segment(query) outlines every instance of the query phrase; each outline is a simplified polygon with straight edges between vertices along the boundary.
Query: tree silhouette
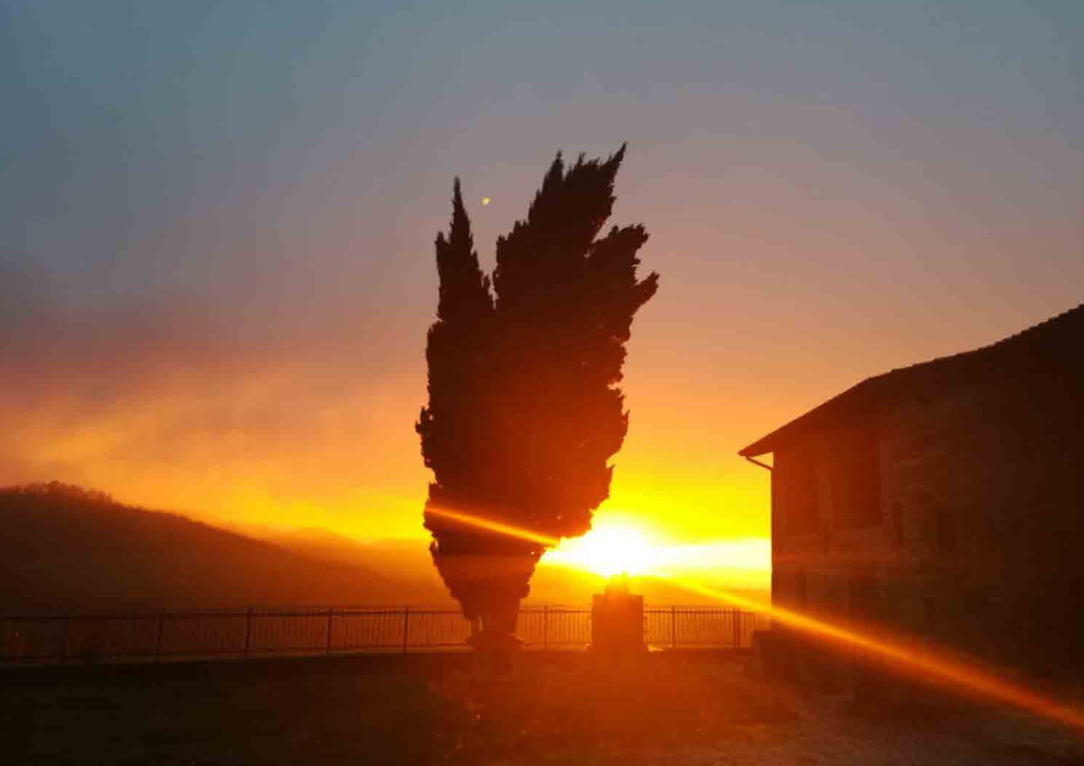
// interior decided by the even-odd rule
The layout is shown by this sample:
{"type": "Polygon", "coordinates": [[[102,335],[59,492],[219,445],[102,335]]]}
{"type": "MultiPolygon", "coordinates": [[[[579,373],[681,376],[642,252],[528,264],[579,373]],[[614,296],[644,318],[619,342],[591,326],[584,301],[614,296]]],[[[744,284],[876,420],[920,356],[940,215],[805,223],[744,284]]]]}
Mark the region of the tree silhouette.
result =
{"type": "Polygon", "coordinates": [[[608,497],[613,468],[607,462],[620,449],[629,424],[619,383],[634,314],[657,290],[658,274],[637,280],[638,250],[649,237],[642,226],[612,227],[603,237],[598,235],[612,212],[614,179],[626,152],[624,147],[604,161],[579,159],[567,170],[559,152],[527,212],[507,236],[498,238],[492,284],[480,267],[457,178],[454,189],[452,222],[448,237],[437,235],[436,254],[440,285],[437,319],[428,334],[429,400],[416,425],[426,466],[434,470],[424,522],[433,535],[432,556],[445,582],[468,618],[482,620],[482,634],[499,641],[512,633],[519,602],[529,591],[528,582],[545,543],[496,532],[446,516],[442,509],[523,528],[550,539],[581,535],[590,529],[593,510],[608,497]]]}

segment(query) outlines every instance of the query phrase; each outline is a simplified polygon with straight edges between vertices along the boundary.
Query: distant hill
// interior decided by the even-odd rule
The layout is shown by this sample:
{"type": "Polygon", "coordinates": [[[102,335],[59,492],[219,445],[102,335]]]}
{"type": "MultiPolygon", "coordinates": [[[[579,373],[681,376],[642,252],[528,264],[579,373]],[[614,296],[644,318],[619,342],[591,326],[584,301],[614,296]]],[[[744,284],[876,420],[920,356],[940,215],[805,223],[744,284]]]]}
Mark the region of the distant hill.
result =
{"type": "Polygon", "coordinates": [[[416,603],[420,599],[429,604],[454,604],[431,559],[428,540],[421,538],[388,539],[370,543],[362,543],[321,528],[309,527],[292,530],[278,530],[255,533],[257,537],[306,557],[342,564],[364,566],[396,581],[418,596],[409,602],[416,603]]]}
{"type": "MultiPolygon", "coordinates": [[[[284,531],[254,529],[245,534],[201,523],[176,514],[125,506],[105,494],[55,482],[24,487],[0,488],[0,613],[27,610],[128,610],[303,605],[390,605],[417,604],[454,606],[431,561],[426,539],[394,539],[364,544],[319,528],[284,531]]],[[[584,606],[606,586],[604,576],[546,563],[544,558],[531,580],[531,591],[524,605],[558,604],[584,606]]],[[[646,576],[629,578],[634,592],[644,595],[647,605],[706,605],[718,602],[664,579],[646,576]]],[[[767,592],[743,591],[744,597],[767,598],[767,592]]]]}
{"type": "Polygon", "coordinates": [[[60,483],[0,489],[0,612],[47,609],[107,609],[212,608],[257,605],[316,605],[430,603],[447,599],[442,590],[427,589],[383,575],[364,565],[304,554],[172,514],[129,507],[113,501],[109,496],[60,483]]]}

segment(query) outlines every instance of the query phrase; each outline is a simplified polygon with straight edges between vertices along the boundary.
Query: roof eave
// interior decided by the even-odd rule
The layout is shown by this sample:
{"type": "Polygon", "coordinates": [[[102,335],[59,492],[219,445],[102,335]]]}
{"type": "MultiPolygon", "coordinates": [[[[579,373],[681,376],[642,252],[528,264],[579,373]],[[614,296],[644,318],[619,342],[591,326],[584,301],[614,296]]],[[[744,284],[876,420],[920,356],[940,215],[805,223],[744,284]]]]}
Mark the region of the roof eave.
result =
{"type": "Polygon", "coordinates": [[[755,457],[773,452],[774,450],[770,443],[775,432],[749,445],[738,451],[738,455],[746,458],[755,457]]]}

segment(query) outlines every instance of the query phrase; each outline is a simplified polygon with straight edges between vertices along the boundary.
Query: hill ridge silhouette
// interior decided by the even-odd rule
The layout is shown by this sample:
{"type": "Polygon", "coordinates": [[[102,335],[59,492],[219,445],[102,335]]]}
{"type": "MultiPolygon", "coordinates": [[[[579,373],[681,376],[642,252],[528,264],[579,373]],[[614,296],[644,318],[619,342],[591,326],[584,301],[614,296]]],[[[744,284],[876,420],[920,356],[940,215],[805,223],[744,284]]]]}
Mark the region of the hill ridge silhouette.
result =
{"type": "MultiPolygon", "coordinates": [[[[126,505],[103,493],[55,482],[50,484],[0,488],[0,612],[54,610],[229,608],[256,605],[403,604],[425,597],[414,584],[406,585],[362,565],[324,560],[174,513],[126,505]]],[[[430,593],[430,600],[439,599],[440,593],[430,593]]]]}

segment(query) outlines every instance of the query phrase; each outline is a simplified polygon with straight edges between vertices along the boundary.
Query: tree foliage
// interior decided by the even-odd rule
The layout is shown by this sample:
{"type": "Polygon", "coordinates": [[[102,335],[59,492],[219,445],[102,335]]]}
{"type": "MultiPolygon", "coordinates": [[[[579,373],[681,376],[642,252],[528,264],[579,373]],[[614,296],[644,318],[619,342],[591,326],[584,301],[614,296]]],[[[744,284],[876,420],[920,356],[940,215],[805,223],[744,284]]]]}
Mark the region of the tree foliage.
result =
{"type": "Polygon", "coordinates": [[[601,231],[612,211],[614,180],[625,154],[625,146],[604,161],[579,159],[569,168],[558,153],[523,219],[497,241],[493,283],[480,267],[457,178],[450,232],[435,239],[440,286],[437,317],[428,334],[429,400],[417,424],[425,465],[434,471],[425,520],[434,537],[433,553],[445,579],[468,613],[464,581],[448,567],[448,557],[509,554],[542,555],[542,544],[493,533],[456,522],[434,511],[443,508],[493,519],[555,538],[581,535],[590,529],[592,513],[608,495],[613,470],[608,460],[620,449],[629,424],[620,383],[634,313],[657,292],[658,274],[637,280],[638,252],[649,236],[640,224],[601,231]]]}
{"type": "Polygon", "coordinates": [[[102,505],[115,505],[116,501],[110,494],[97,490],[54,480],[46,483],[32,483],[7,487],[0,487],[0,493],[37,497],[64,498],[102,505]]]}

